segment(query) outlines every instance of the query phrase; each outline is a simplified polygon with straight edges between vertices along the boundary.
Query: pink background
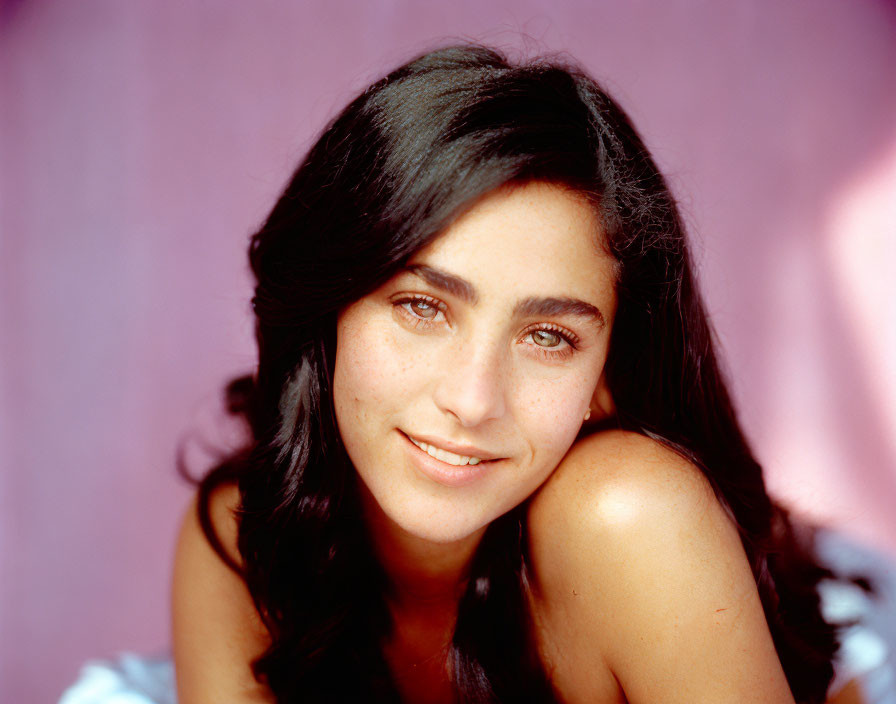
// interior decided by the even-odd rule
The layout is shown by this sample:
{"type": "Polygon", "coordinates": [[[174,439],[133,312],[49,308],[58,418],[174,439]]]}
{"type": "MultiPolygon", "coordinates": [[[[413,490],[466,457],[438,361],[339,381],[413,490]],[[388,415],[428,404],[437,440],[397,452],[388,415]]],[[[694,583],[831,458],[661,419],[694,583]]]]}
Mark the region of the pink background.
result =
{"type": "Polygon", "coordinates": [[[0,430],[0,662],[0,701],[53,702],[84,660],[128,649],[149,653],[167,649],[170,562],[177,523],[191,491],[174,473],[175,450],[191,433],[220,438],[216,420],[219,390],[227,378],[252,366],[245,246],[293,167],[328,118],[373,77],[417,52],[456,38],[475,38],[528,53],[567,51],[607,84],[631,113],[670,178],[691,227],[705,291],[726,355],[743,419],[776,493],[799,510],[896,554],[896,83],[896,5],[878,0],[761,0],[733,3],[669,1],[365,2],[184,2],[180,0],[0,1],[0,430]]]}

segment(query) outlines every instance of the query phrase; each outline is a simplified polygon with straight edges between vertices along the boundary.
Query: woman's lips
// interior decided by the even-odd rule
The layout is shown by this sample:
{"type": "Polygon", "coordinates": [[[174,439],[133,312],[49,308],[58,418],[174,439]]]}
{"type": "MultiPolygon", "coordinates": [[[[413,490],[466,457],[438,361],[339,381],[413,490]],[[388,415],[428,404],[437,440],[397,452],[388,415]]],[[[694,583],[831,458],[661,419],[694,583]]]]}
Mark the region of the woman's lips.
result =
{"type": "Polygon", "coordinates": [[[416,465],[426,476],[440,484],[451,487],[460,487],[471,483],[486,473],[497,459],[485,459],[471,455],[462,455],[410,436],[401,432],[406,441],[409,452],[416,465]]]}

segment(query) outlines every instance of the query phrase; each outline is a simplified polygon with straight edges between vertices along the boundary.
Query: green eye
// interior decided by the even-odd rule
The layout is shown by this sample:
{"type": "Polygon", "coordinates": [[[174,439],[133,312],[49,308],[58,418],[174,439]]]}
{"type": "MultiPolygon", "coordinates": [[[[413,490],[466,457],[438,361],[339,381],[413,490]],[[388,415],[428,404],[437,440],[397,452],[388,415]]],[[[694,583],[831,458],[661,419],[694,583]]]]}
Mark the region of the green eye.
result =
{"type": "Polygon", "coordinates": [[[531,333],[533,342],[537,345],[543,347],[557,347],[561,341],[560,335],[544,330],[536,330],[531,333]]]}

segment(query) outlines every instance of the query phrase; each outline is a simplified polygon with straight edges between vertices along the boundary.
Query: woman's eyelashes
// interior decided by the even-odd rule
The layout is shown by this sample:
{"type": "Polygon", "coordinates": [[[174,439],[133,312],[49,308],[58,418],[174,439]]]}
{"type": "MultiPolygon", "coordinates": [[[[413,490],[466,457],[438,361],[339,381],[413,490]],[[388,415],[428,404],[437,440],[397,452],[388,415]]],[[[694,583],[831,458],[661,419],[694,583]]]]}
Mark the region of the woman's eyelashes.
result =
{"type": "MultiPolygon", "coordinates": [[[[572,331],[552,323],[538,323],[526,327],[519,336],[518,342],[526,345],[530,353],[547,360],[554,361],[570,357],[578,348],[581,339],[572,331]]],[[[449,324],[447,316],[448,306],[443,302],[431,296],[420,294],[394,296],[390,300],[396,312],[404,322],[416,330],[449,324]]]]}
{"type": "Polygon", "coordinates": [[[526,328],[523,332],[522,340],[532,347],[534,353],[546,359],[563,359],[572,355],[578,348],[580,341],[577,335],[571,331],[553,324],[537,324],[526,328]]]}
{"type": "Polygon", "coordinates": [[[447,322],[446,317],[447,306],[442,302],[429,296],[417,294],[412,296],[400,296],[391,300],[396,309],[415,329],[422,328],[428,328],[443,322],[447,322]]]}

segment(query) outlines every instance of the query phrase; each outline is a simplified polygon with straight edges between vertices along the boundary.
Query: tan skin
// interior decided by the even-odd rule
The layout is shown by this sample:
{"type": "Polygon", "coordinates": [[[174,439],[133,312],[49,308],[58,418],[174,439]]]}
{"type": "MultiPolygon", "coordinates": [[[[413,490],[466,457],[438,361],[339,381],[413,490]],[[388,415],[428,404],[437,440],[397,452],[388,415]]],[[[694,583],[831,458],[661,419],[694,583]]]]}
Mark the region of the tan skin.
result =
{"type": "MultiPolygon", "coordinates": [[[[403,273],[340,315],[334,393],[340,430],[358,474],[370,535],[392,587],[388,604],[394,620],[393,635],[382,650],[405,702],[453,702],[445,658],[471,557],[488,523],[528,498],[532,586],[529,601],[539,653],[559,698],[569,703],[793,704],[738,533],[698,469],[656,442],[630,432],[602,431],[575,442],[586,414],[595,421],[613,410],[601,376],[615,309],[612,263],[594,242],[599,228],[590,206],[576,194],[552,185],[536,183],[487,195],[412,263],[429,269],[403,273]],[[601,312],[600,320],[576,310],[520,305],[544,293],[557,300],[577,296],[601,312]],[[488,461],[456,468],[455,457],[476,449],[488,461]],[[470,286],[461,289],[425,272],[445,272],[470,286]],[[423,437],[440,450],[418,449],[423,437]]],[[[243,581],[212,550],[201,531],[194,505],[185,519],[178,546],[173,586],[173,626],[178,695],[180,704],[273,702],[272,694],[253,679],[249,663],[267,647],[267,636],[243,581]]],[[[212,497],[211,516],[227,552],[237,561],[236,487],[224,486],[212,497]]]]}

